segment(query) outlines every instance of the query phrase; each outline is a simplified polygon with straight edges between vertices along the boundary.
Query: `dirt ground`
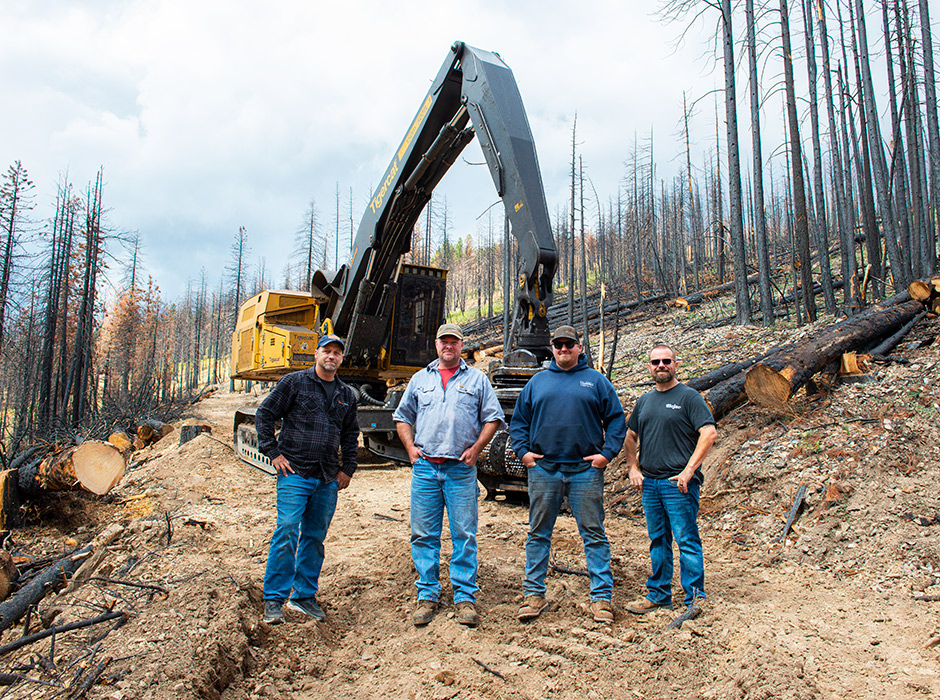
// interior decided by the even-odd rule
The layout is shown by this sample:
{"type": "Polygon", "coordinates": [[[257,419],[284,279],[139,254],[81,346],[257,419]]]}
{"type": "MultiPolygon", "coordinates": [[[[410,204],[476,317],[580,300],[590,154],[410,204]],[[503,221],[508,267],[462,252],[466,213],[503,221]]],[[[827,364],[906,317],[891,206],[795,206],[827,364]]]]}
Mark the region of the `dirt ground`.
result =
{"type": "MultiPolygon", "coordinates": [[[[461,627],[447,605],[425,629],[411,626],[415,578],[409,550],[409,469],[387,465],[362,466],[341,498],[329,534],[320,597],[328,619],[270,627],[261,623],[261,587],[268,542],[275,520],[274,479],[237,461],[230,446],[233,410],[260,397],[219,393],[194,405],[187,421],[211,424],[212,431],[178,447],[176,432],[134,457],[133,467],[106,499],[60,496],[30,512],[44,521],[13,532],[7,546],[15,555],[37,557],[61,553],[98,536],[100,557],[82,585],[44,600],[30,630],[90,618],[109,608],[127,612],[127,622],[114,629],[109,622],[39,641],[0,657],[0,671],[28,678],[0,688],[0,697],[179,698],[395,698],[447,700],[451,698],[919,698],[940,696],[940,613],[940,594],[940,502],[937,491],[940,432],[940,352],[932,345],[900,351],[911,363],[872,367],[871,382],[839,385],[827,393],[796,396],[792,410],[782,416],[744,405],[721,422],[719,441],[707,464],[700,521],[705,550],[707,599],[702,616],[676,630],[665,627],[681,612],[661,610],[639,618],[619,610],[614,625],[597,625],[586,615],[588,588],[585,576],[551,571],[547,583],[554,608],[532,623],[518,623],[528,513],[525,506],[480,500],[480,628],[461,627]],[[778,540],[799,485],[807,484],[806,503],[789,537],[778,540]]],[[[694,317],[676,313],[641,325],[621,345],[617,383],[628,411],[645,390],[642,355],[654,338],[677,342],[685,377],[818,329],[701,328],[694,317]]],[[[644,518],[619,464],[612,464],[607,473],[608,532],[613,552],[615,608],[643,593],[649,564],[644,518]]],[[[553,552],[558,567],[584,569],[580,539],[570,516],[562,516],[554,533],[553,552]]],[[[912,339],[933,337],[940,323],[922,322],[912,339]]],[[[3,634],[4,645],[22,634],[22,625],[3,634]]]]}

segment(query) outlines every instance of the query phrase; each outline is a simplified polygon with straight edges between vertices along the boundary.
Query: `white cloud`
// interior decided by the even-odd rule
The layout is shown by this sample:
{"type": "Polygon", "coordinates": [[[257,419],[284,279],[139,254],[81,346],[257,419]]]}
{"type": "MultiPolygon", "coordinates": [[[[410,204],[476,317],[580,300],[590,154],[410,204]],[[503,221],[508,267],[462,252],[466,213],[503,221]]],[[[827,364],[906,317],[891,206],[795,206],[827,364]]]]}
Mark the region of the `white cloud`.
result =
{"type": "MultiPolygon", "coordinates": [[[[170,0],[99,3],[91,2],[5,3],[0,10],[0,62],[16,69],[0,71],[0,88],[10,106],[0,118],[0,165],[20,159],[51,202],[58,173],[67,169],[80,186],[104,166],[106,203],[116,228],[140,230],[148,266],[171,299],[205,266],[216,280],[239,224],[247,227],[252,245],[278,279],[311,196],[324,212],[321,222],[331,225],[336,183],[341,188],[341,217],[345,217],[350,187],[357,205],[364,206],[454,39],[499,52],[515,73],[535,136],[551,214],[567,201],[571,124],[577,109],[579,151],[602,200],[615,193],[637,131],[642,139],[654,128],[660,165],[682,149],[676,138],[683,88],[694,94],[712,89],[713,79],[702,75],[701,44],[673,55],[670,43],[678,31],[649,17],[649,2],[465,2],[357,2],[170,0]]],[[[478,217],[496,198],[486,168],[457,164],[443,183],[456,236],[476,231],[478,217]]],[[[698,127],[711,134],[713,117],[706,111],[698,127]]],[[[477,146],[465,150],[466,160],[483,161],[477,146]]]]}

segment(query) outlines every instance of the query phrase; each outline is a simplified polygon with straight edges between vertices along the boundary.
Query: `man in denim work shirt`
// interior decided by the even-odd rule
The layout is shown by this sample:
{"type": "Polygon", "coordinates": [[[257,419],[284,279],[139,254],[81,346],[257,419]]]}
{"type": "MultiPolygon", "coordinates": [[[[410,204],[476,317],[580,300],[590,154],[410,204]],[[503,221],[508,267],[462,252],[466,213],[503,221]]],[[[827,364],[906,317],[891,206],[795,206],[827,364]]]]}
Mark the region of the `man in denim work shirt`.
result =
{"type": "Polygon", "coordinates": [[[393,416],[398,432],[412,463],[411,500],[411,542],[413,559],[418,575],[416,584],[418,605],[412,617],[416,627],[428,624],[434,616],[441,591],[439,579],[441,540],[444,508],[447,512],[452,542],[450,574],[458,622],[471,627],[480,624],[475,607],[477,567],[478,490],[475,464],[480,453],[504,422],[504,416],[492,387],[482,371],[470,367],[461,359],[463,333],[457,324],[444,324],[437,330],[436,349],[439,358],[413,376],[393,416]]]}
{"type": "Polygon", "coordinates": [[[344,342],[337,335],[321,336],[316,351],[314,368],[291,373],[282,378],[257,409],[256,422],[260,451],[269,457],[277,472],[277,523],[270,544],[264,580],[265,622],[272,625],[283,622],[282,604],[289,611],[318,620],[326,617],[316,598],[319,576],[324,560],[324,540],[336,507],[338,491],[347,487],[356,468],[359,430],[356,399],[352,389],[335,376],[343,358],[344,342]],[[279,437],[275,439],[276,420],[283,420],[279,437]],[[337,453],[342,452],[342,465],[337,453]]]}
{"type": "Polygon", "coordinates": [[[545,579],[549,563],[552,532],[560,509],[566,495],[583,542],[590,583],[590,612],[595,622],[608,623],[615,620],[611,603],[613,583],[610,546],[604,528],[604,468],[621,450],[626,431],[624,412],[613,386],[605,376],[587,364],[576,329],[563,324],[552,335],[553,359],[547,370],[537,374],[526,384],[517,401],[510,426],[512,448],[526,467],[530,502],[523,604],[518,613],[519,620],[533,620],[548,608],[545,579]]]}

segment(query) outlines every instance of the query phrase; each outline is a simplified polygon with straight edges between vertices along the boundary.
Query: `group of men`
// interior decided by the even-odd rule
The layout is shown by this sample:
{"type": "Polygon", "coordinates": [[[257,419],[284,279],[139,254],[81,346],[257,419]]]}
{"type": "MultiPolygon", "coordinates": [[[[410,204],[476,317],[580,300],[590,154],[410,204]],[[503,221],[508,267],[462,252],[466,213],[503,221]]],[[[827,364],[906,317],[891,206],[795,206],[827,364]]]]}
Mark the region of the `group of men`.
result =
{"type": "MultiPolygon", "coordinates": [[[[672,605],[673,538],[680,552],[680,580],[688,606],[705,597],[703,552],[697,526],[701,466],[717,436],[714,418],[699,393],[678,382],[676,353],[664,343],[651,349],[648,366],[656,388],[639,398],[628,420],[611,381],[588,364],[575,328],[560,325],[551,336],[552,358],[546,371],[537,373],[521,391],[508,426],[512,448],[528,471],[529,518],[523,598],[517,619],[533,620],[551,607],[546,586],[554,524],[566,498],[583,542],[590,583],[590,615],[598,623],[613,623],[611,551],[604,525],[604,469],[625,447],[630,485],[641,491],[650,542],[651,569],[646,595],[624,606],[635,615],[672,605]]],[[[478,510],[477,459],[497,431],[507,423],[487,376],[461,359],[464,337],[459,325],[443,324],[436,333],[436,359],[412,377],[392,417],[411,462],[411,550],[416,573],[417,604],[411,620],[418,627],[431,623],[441,602],[440,566],[443,519],[446,510],[452,546],[449,569],[457,622],[472,628],[481,622],[476,606],[478,561],[477,548],[478,510]]],[[[277,522],[270,546],[264,582],[265,623],[283,623],[285,610],[321,621],[326,616],[316,597],[324,556],[323,542],[336,506],[338,491],[347,487],[355,470],[358,435],[355,392],[336,376],[346,347],[337,335],[324,335],[317,345],[315,367],[284,376],[255,413],[260,448],[277,470],[277,522]],[[279,436],[274,435],[277,420],[283,421],[279,436]]]]}

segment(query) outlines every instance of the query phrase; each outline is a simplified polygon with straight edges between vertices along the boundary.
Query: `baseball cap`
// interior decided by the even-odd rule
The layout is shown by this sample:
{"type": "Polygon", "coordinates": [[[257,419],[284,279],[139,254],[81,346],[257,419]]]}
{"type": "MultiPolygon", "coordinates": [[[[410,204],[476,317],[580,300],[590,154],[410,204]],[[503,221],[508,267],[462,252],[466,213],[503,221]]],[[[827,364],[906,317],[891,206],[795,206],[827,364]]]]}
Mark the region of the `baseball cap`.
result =
{"type": "Polygon", "coordinates": [[[567,325],[563,325],[556,328],[551,337],[552,340],[561,339],[565,339],[574,340],[575,342],[579,342],[579,337],[577,331],[571,326],[567,325]]]}
{"type": "Polygon", "coordinates": [[[329,334],[321,336],[318,342],[317,347],[318,349],[323,347],[331,343],[335,343],[339,344],[342,350],[345,351],[345,344],[343,340],[338,336],[334,334],[329,334]]]}
{"type": "Polygon", "coordinates": [[[451,323],[445,323],[438,328],[436,336],[438,339],[444,336],[453,336],[460,340],[465,338],[459,325],[451,323]]]}

